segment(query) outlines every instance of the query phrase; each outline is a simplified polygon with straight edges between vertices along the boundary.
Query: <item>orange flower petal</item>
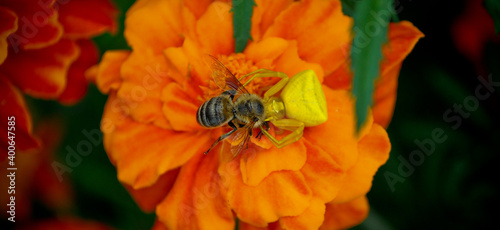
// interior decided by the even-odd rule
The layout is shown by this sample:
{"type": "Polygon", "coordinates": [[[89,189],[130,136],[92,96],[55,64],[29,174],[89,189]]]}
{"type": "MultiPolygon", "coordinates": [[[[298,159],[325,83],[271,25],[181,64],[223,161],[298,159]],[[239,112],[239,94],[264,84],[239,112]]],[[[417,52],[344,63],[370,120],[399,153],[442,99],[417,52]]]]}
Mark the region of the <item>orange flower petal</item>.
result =
{"type": "Polygon", "coordinates": [[[102,93],[107,94],[111,90],[118,90],[122,82],[121,78],[121,74],[120,70],[122,65],[129,56],[131,51],[123,50],[114,50],[112,51],[107,51],[102,57],[101,61],[98,66],[98,70],[95,78],[95,82],[97,87],[102,93]]]}
{"type": "Polygon", "coordinates": [[[298,53],[297,42],[293,41],[289,41],[289,47],[285,51],[275,62],[275,71],[279,71],[285,73],[290,77],[300,72],[305,70],[312,69],[316,74],[320,82],[323,82],[324,73],[322,68],[319,64],[306,62],[300,58],[298,53]]]}
{"type": "Polygon", "coordinates": [[[301,214],[297,216],[285,217],[280,218],[280,222],[281,226],[285,229],[316,230],[321,226],[324,220],[325,208],[325,203],[318,199],[314,198],[311,202],[310,206],[301,214]]]}
{"type": "Polygon", "coordinates": [[[0,71],[6,75],[10,79],[12,83],[19,87],[25,93],[31,96],[44,99],[55,99],[60,95],[66,86],[66,77],[70,66],[77,58],[80,52],[78,46],[72,41],[63,39],[54,45],[42,49],[21,51],[14,55],[9,55],[4,64],[0,66],[0,71]]]}
{"type": "Polygon", "coordinates": [[[307,61],[320,64],[327,75],[340,66],[347,57],[345,50],[343,50],[343,45],[348,44],[352,38],[351,32],[352,22],[352,18],[346,16],[342,13],[340,1],[302,1],[293,4],[280,15],[276,18],[275,22],[266,33],[265,37],[274,36],[279,36],[288,39],[296,39],[298,44],[298,51],[301,58],[307,61]]]}
{"type": "MultiPolygon", "coordinates": [[[[7,132],[8,130],[8,126],[7,119],[13,116],[15,120],[15,130],[11,130],[15,133],[15,147],[19,150],[26,150],[39,147],[38,143],[32,135],[32,128],[31,117],[28,111],[23,97],[19,91],[4,77],[0,73],[0,115],[5,118],[5,122],[0,123],[0,127],[7,132]]],[[[3,135],[1,139],[0,146],[5,150],[7,150],[9,140],[7,135],[3,135]]],[[[2,155],[0,155],[0,160],[6,159],[8,152],[4,150],[2,155]]]]}
{"type": "Polygon", "coordinates": [[[329,154],[334,161],[340,166],[343,171],[351,168],[357,160],[357,140],[355,128],[354,102],[349,92],[340,90],[332,90],[324,85],[323,90],[327,101],[328,117],[328,121],[316,127],[309,127],[304,130],[304,137],[313,144],[319,147],[329,154]]]}
{"type": "Polygon", "coordinates": [[[289,171],[282,171],[274,172],[267,176],[258,186],[251,186],[244,183],[239,169],[240,167],[238,158],[245,154],[241,154],[231,162],[220,164],[218,172],[222,179],[224,186],[228,188],[227,197],[228,202],[239,218],[243,221],[258,227],[265,227],[268,223],[276,221],[281,217],[286,216],[295,216],[301,214],[310,204],[312,194],[304,178],[299,172],[289,171]]]}
{"type": "Polygon", "coordinates": [[[162,97],[163,103],[163,112],[174,130],[179,131],[206,130],[206,129],[201,126],[197,123],[197,111],[199,106],[197,102],[193,100],[190,95],[186,94],[179,84],[175,83],[171,83],[164,88],[162,97]]]}
{"type": "MultiPolygon", "coordinates": [[[[335,90],[351,90],[352,86],[353,73],[352,72],[350,68],[351,64],[351,60],[345,60],[337,69],[330,74],[326,76],[325,76],[323,84],[335,90]]],[[[346,48],[349,49],[351,48],[346,48]]]]}
{"type": "Polygon", "coordinates": [[[251,186],[256,186],[272,172],[284,170],[290,170],[297,171],[303,167],[306,161],[306,149],[302,141],[298,141],[284,148],[278,149],[274,147],[267,149],[259,149],[256,153],[252,154],[251,151],[246,151],[249,156],[240,158],[240,167],[242,175],[241,176],[244,183],[251,186]]]}
{"type": "Polygon", "coordinates": [[[118,97],[125,103],[128,108],[127,114],[137,121],[144,123],[152,123],[163,128],[171,128],[162,112],[162,105],[161,97],[163,89],[171,80],[168,74],[168,68],[163,54],[159,54],[132,52],[128,58],[124,62],[121,68],[121,74],[122,82],[118,91],[118,97]]]}
{"type": "Polygon", "coordinates": [[[125,22],[125,29],[124,34],[126,39],[134,51],[141,50],[150,50],[157,54],[159,54],[166,48],[174,46],[180,46],[183,40],[182,29],[183,31],[182,16],[182,2],[177,0],[171,1],[151,0],[153,1],[138,1],[128,10],[125,22]]]}
{"type": "Polygon", "coordinates": [[[98,53],[96,48],[93,43],[89,40],[80,40],[75,42],[79,47],[81,53],[77,60],[70,66],[68,73],[66,86],[64,90],[58,99],[60,103],[67,104],[73,104],[83,98],[87,91],[87,81],[85,75],[85,71],[93,65],[98,62],[98,53]]]}
{"type": "Polygon", "coordinates": [[[322,230],[341,229],[345,229],[350,228],[359,224],[367,217],[369,209],[368,201],[366,197],[361,197],[347,203],[339,204],[327,203],[326,206],[325,219],[323,225],[319,228],[322,230]]]}
{"type": "Polygon", "coordinates": [[[184,0],[184,5],[193,13],[196,18],[200,18],[206,11],[208,7],[213,1],[214,0],[184,0]]]}
{"type": "Polygon", "coordinates": [[[145,124],[134,121],[127,117],[121,110],[120,100],[111,94],[105,108],[101,129],[105,134],[104,144],[111,161],[116,164],[119,180],[124,183],[130,185],[135,189],[145,188],[156,182],[159,176],[168,171],[178,167],[185,163],[196,154],[201,154],[209,147],[212,141],[207,132],[179,132],[163,129],[151,124],[145,124]]]}
{"type": "Polygon", "coordinates": [[[64,29],[64,37],[75,39],[92,37],[98,35],[107,31],[116,32],[117,26],[115,20],[117,12],[113,5],[110,1],[94,0],[71,0],[59,5],[59,20],[64,29]]]}
{"type": "Polygon", "coordinates": [[[24,0],[20,0],[16,1],[10,1],[1,3],[6,7],[14,11],[17,15],[19,19],[18,24],[18,31],[9,37],[9,41],[15,53],[19,52],[22,49],[40,49],[54,44],[59,41],[63,32],[63,29],[61,25],[58,21],[58,15],[55,9],[58,5],[57,1],[46,1],[24,0]]]}
{"type": "Polygon", "coordinates": [[[173,186],[176,180],[179,173],[179,168],[177,168],[167,172],[160,176],[156,182],[152,186],[139,189],[133,189],[132,186],[125,184],[124,186],[136,202],[141,209],[145,212],[153,212],[158,204],[164,199],[169,192],[173,186]]]}
{"type": "Polygon", "coordinates": [[[200,43],[204,49],[203,52],[214,55],[217,54],[229,54],[234,52],[233,28],[232,19],[231,6],[226,3],[217,1],[212,3],[207,9],[205,13],[201,16],[196,25],[196,32],[200,43]]]}
{"type": "Polygon", "coordinates": [[[324,203],[329,202],[335,198],[341,187],[346,174],[341,168],[330,156],[330,155],[317,146],[313,145],[308,141],[304,141],[307,149],[307,160],[304,166],[300,171],[303,175],[312,191],[314,196],[320,199],[324,203]]]}
{"type": "Polygon", "coordinates": [[[286,51],[288,47],[288,43],[285,39],[275,37],[271,37],[258,42],[253,42],[249,43],[244,52],[248,59],[254,60],[257,66],[266,66],[266,63],[271,63],[286,51]]]}
{"type": "Polygon", "coordinates": [[[384,164],[387,161],[391,147],[388,135],[384,129],[379,124],[373,124],[370,133],[361,140],[358,145],[359,154],[357,163],[348,171],[344,181],[344,183],[339,193],[333,202],[336,203],[344,203],[358,197],[366,195],[371,188],[373,177],[380,166],[384,164]]]}
{"type": "Polygon", "coordinates": [[[218,162],[219,162],[218,154],[210,154],[208,155],[198,154],[191,159],[181,168],[178,179],[170,192],[163,202],[157,207],[156,212],[160,221],[164,223],[168,229],[234,229],[235,223],[233,215],[224,197],[220,186],[221,180],[217,173],[218,162]]]}
{"type": "Polygon", "coordinates": [[[18,27],[18,19],[16,14],[12,11],[7,8],[3,7],[0,6],[0,21],[2,22],[0,25],[0,65],[3,63],[6,58],[8,54],[8,45],[7,40],[8,36],[16,31],[18,27]]]}
{"type": "Polygon", "coordinates": [[[341,5],[340,1],[333,1],[328,4],[325,2],[321,2],[321,4],[313,3],[314,8],[320,9],[324,8],[328,9],[319,17],[324,17],[324,19],[317,22],[303,33],[297,37],[299,52],[300,56],[305,60],[309,62],[319,63],[322,67],[326,75],[332,72],[340,66],[348,57],[348,53],[346,53],[345,45],[350,44],[352,37],[351,29],[352,25],[352,18],[345,16],[341,10],[341,5]]]}
{"type": "Polygon", "coordinates": [[[399,23],[391,23],[389,27],[389,31],[388,35],[389,43],[383,47],[383,54],[385,58],[381,64],[381,75],[376,83],[374,95],[374,100],[373,113],[375,121],[385,127],[387,127],[392,117],[396,98],[397,86],[397,81],[402,63],[405,58],[412,50],[418,40],[424,36],[413,24],[407,21],[403,21],[399,23]]]}
{"type": "MultiPolygon", "coordinates": [[[[202,56],[206,55],[200,51],[201,49],[198,44],[190,38],[186,38],[183,43],[182,47],[171,47],[164,50],[164,54],[170,67],[169,72],[170,77],[178,83],[187,86],[192,84],[186,84],[186,81],[192,79],[196,81],[190,83],[197,85],[206,85],[206,81],[210,78],[210,74],[205,74],[202,76],[196,75],[196,69],[200,68],[204,68],[206,64],[202,62],[202,56]]],[[[196,94],[201,94],[201,91],[196,94]]]]}
{"type": "Polygon", "coordinates": [[[291,4],[293,3],[293,0],[280,0],[270,1],[260,0],[256,0],[255,3],[258,7],[254,7],[252,18],[251,35],[254,41],[260,41],[262,36],[267,29],[274,23],[275,18],[291,4]]]}

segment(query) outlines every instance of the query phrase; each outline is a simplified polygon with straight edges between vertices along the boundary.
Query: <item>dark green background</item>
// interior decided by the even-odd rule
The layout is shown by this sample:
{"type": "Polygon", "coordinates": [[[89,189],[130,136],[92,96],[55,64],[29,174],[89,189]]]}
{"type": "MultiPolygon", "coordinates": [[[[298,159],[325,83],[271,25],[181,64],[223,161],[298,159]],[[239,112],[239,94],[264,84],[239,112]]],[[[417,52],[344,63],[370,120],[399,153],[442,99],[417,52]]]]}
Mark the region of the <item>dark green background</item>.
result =
{"type": "MultiPolygon", "coordinates": [[[[471,113],[470,117],[462,119],[462,124],[455,130],[450,128],[455,124],[443,121],[443,114],[455,104],[463,104],[464,98],[472,95],[479,84],[477,72],[473,64],[457,51],[449,27],[463,10],[464,1],[419,1],[399,1],[404,10],[398,15],[399,20],[409,20],[427,36],[420,40],[413,51],[405,61],[399,79],[398,97],[393,119],[388,129],[392,145],[390,158],[386,165],[382,166],[375,177],[372,190],[368,195],[371,206],[370,216],[356,229],[470,229],[495,224],[494,218],[498,212],[491,212],[498,207],[498,161],[500,137],[499,109],[500,89],[486,100],[480,102],[479,108],[471,113]],[[443,129],[448,138],[443,144],[436,144],[436,148],[432,155],[426,156],[422,164],[414,168],[414,172],[402,182],[395,185],[393,192],[383,174],[390,171],[398,176],[399,156],[408,159],[409,154],[418,147],[413,140],[431,138],[431,131],[437,128],[443,129]]],[[[156,216],[142,213],[116,178],[116,170],[110,163],[101,145],[98,145],[69,176],[74,186],[76,201],[74,215],[103,222],[119,229],[149,229],[156,216]]],[[[75,146],[84,138],[81,130],[99,129],[99,124],[106,97],[91,85],[87,96],[75,106],[66,107],[54,102],[28,98],[28,102],[35,121],[56,115],[64,118],[66,133],[62,146],[75,146]]],[[[120,32],[115,35],[106,34],[94,39],[102,52],[112,49],[128,49],[122,34],[124,13],[133,1],[115,1],[120,10],[120,32]]],[[[489,43],[484,54],[485,65],[495,81],[500,81],[500,44],[489,43]]],[[[54,216],[50,209],[34,201],[35,219],[43,219],[54,216]]],[[[58,157],[63,163],[66,152],[61,146],[58,152],[58,157]]]]}

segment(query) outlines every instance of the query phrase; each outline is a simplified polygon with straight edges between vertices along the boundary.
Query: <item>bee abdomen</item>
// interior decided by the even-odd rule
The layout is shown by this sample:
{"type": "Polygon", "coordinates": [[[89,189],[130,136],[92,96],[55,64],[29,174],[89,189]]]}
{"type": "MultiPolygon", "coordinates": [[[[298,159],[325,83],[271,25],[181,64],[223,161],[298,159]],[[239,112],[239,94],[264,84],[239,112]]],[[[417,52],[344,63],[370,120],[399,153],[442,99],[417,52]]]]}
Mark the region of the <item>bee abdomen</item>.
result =
{"type": "Polygon", "coordinates": [[[222,125],[232,118],[226,116],[225,110],[228,105],[226,98],[222,97],[214,97],[207,101],[198,108],[197,115],[197,122],[201,125],[205,127],[216,127],[222,125]]]}

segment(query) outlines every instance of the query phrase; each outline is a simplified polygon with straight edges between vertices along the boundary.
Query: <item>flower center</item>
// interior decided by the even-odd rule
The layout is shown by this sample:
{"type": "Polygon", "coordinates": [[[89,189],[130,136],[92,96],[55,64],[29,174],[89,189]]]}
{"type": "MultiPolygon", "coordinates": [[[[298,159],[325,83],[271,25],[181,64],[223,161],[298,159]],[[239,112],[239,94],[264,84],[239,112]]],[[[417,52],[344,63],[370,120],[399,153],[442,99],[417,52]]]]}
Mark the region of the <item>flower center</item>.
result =
{"type": "MultiPolygon", "coordinates": [[[[259,69],[255,64],[253,60],[250,60],[246,58],[245,54],[241,53],[233,53],[229,55],[218,55],[216,58],[238,79],[250,73],[259,69]]],[[[262,94],[274,84],[279,79],[259,78],[255,78],[245,86],[245,89],[251,93],[256,94],[262,96],[262,94]]],[[[209,82],[209,87],[202,87],[204,93],[203,98],[208,99],[215,96],[218,96],[221,92],[220,88],[216,85],[213,80],[209,82]]],[[[241,84],[244,85],[251,76],[249,76],[240,80],[241,84]]]]}

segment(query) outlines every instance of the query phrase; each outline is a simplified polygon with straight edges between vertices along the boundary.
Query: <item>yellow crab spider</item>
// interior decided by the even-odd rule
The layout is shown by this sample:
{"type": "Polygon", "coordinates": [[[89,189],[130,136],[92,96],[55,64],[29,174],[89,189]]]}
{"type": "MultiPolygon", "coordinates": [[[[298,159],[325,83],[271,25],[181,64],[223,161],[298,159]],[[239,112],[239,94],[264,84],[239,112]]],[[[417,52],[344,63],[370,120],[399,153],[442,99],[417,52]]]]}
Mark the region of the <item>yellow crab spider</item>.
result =
{"type": "Polygon", "coordinates": [[[285,73],[273,71],[265,69],[259,69],[241,77],[240,80],[246,77],[251,76],[243,85],[244,87],[255,78],[272,77],[278,77],[282,79],[263,94],[263,100],[265,111],[265,121],[271,122],[275,127],[286,130],[291,131],[288,135],[279,140],[272,136],[261,124],[260,130],[278,149],[298,141],[302,137],[303,133],[304,127],[316,126],[325,122],[328,118],[326,100],[322,87],[314,71],[310,70],[303,71],[296,74],[290,79],[285,73]],[[273,96],[281,90],[279,97],[273,96]]]}

